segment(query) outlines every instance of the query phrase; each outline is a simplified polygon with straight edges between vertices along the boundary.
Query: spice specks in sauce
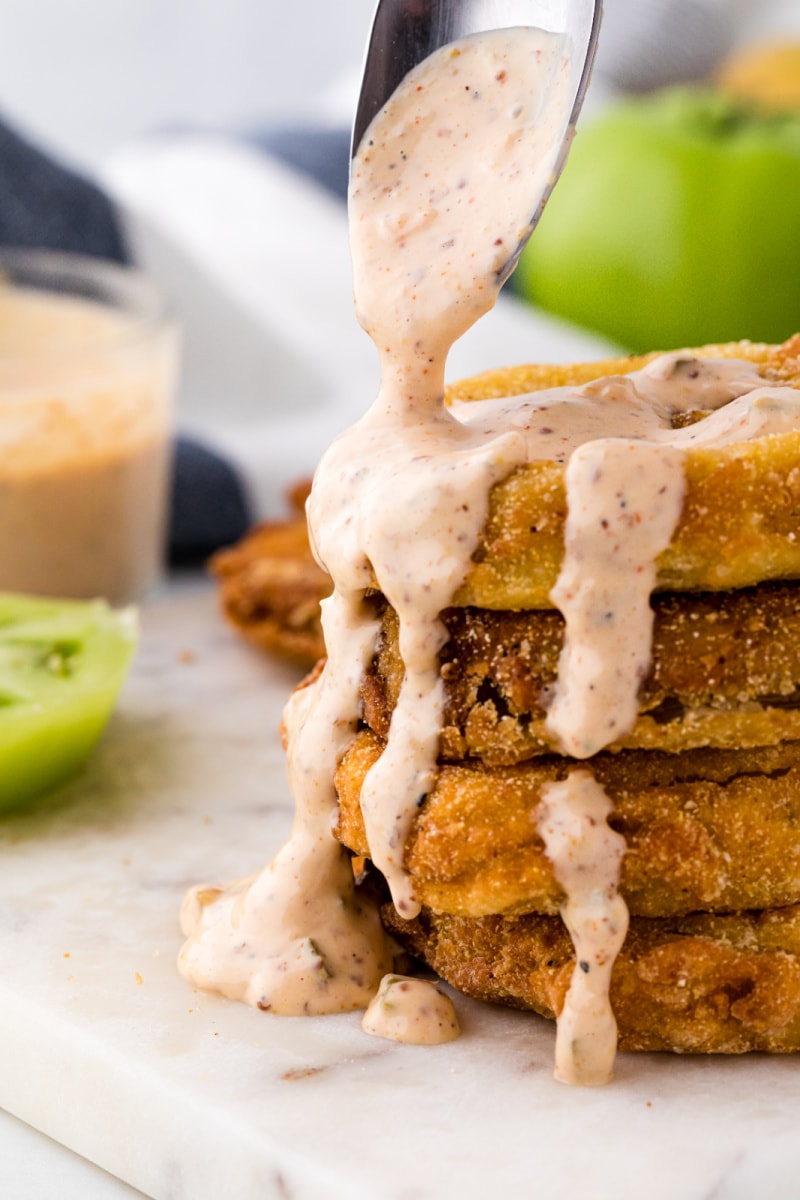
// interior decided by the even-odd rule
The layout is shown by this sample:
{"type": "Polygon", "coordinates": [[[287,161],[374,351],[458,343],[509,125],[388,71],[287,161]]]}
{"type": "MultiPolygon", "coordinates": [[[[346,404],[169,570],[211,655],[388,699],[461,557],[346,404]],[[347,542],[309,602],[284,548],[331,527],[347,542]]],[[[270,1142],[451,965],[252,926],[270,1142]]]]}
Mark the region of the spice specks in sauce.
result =
{"type": "Polygon", "coordinates": [[[606,824],[613,807],[602,787],[588,770],[573,770],[566,780],[545,785],[537,822],[556,876],[567,897],[560,911],[575,948],[576,964],[557,1026],[555,1077],[564,1082],[589,1086],[607,1083],[612,1077],[618,1031],[608,995],[613,964],[628,930],[628,910],[617,890],[625,839],[606,824]]]}

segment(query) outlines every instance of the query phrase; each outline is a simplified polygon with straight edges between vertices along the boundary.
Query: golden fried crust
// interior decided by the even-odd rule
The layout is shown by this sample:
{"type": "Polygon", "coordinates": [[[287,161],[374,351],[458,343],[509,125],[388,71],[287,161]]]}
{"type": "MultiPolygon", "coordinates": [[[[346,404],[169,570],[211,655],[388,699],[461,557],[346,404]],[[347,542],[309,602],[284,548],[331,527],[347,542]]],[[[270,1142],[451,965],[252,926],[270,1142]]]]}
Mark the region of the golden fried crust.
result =
{"type": "Polygon", "coordinates": [[[331,591],[331,579],[314,559],[310,548],[303,506],[310,484],[298,483],[290,496],[294,513],[287,521],[262,523],[234,546],[218,553],[211,559],[210,568],[219,582],[222,607],[227,618],[241,634],[260,648],[308,667],[325,653],[320,620],[319,602],[331,591]]]}
{"type": "MultiPolygon", "coordinates": [[[[611,747],[678,751],[708,745],[742,749],[800,737],[800,584],[769,584],[732,593],[666,594],[654,598],[653,666],[640,692],[640,716],[632,732],[611,747]]],[[[450,637],[441,655],[446,701],[439,755],[448,761],[479,757],[488,765],[508,765],[559,749],[545,728],[546,708],[552,695],[563,640],[564,620],[557,611],[493,612],[470,608],[446,610],[441,616],[450,637]]],[[[362,685],[365,723],[385,738],[403,677],[395,612],[386,607],[375,657],[362,685]]]]}
{"type": "MultiPolygon", "coordinates": [[[[751,586],[763,580],[800,578],[800,432],[792,432],[716,449],[690,449],[686,456],[686,489],[683,510],[670,546],[659,557],[657,587],[662,590],[718,590],[751,586]]],[[[563,465],[541,461],[517,469],[492,489],[488,517],[467,578],[454,597],[454,605],[501,609],[552,608],[549,596],[561,566],[566,508],[563,465]]],[[[654,356],[641,357],[566,368],[524,367],[490,373],[452,388],[451,397],[464,400],[516,394],[571,382],[582,383],[608,374],[632,371],[654,356]]],[[[800,334],[778,347],[740,343],[690,351],[704,357],[738,357],[759,363],[766,383],[785,382],[800,388],[800,334]]]]}
{"type": "MultiPolygon", "coordinates": [[[[531,364],[491,370],[447,386],[447,402],[466,402],[515,396],[560,386],[580,386],[606,376],[627,374],[641,369],[661,355],[664,351],[653,351],[643,355],[631,355],[586,363],[560,364],[531,364]]],[[[746,341],[707,345],[685,351],[688,355],[716,359],[739,359],[762,365],[766,380],[785,381],[800,374],[800,333],[779,346],[746,341]]]]}
{"type": "MultiPolygon", "coordinates": [[[[800,578],[800,466],[800,432],[715,451],[692,450],[687,459],[687,496],[674,543],[659,557],[659,588],[720,590],[749,586],[763,579],[800,578]]],[[[301,481],[290,497],[295,514],[287,521],[261,524],[237,545],[214,556],[211,567],[219,582],[224,613],[240,633],[262,648],[310,667],[324,651],[318,604],[331,590],[331,582],[311,556],[302,506],[310,484],[301,481]]],[[[552,608],[548,595],[560,569],[566,508],[562,466],[540,462],[515,471],[492,490],[488,520],[474,558],[474,566],[453,600],[456,605],[501,609],[552,608]]],[[[565,366],[536,365],[491,372],[451,387],[449,397],[462,400],[514,395],[562,385],[579,385],[609,374],[626,374],[656,357],[652,355],[565,366]]],[[[745,342],[705,347],[691,353],[713,357],[738,357],[761,364],[766,382],[800,383],[800,334],[778,347],[745,342]]]]}
{"type": "MultiPolygon", "coordinates": [[[[613,969],[610,995],[619,1030],[619,1047],[624,1050],[738,1054],[750,1051],[788,1052],[800,1050],[800,906],[776,910],[714,917],[701,914],[670,920],[632,919],[629,935],[613,969]]],[[[538,916],[466,918],[423,911],[415,921],[403,921],[389,905],[383,911],[385,924],[404,946],[460,991],[475,998],[533,1010],[551,1019],[561,1010],[574,964],[574,954],[569,937],[559,917],[538,916]]]]}
{"type": "MultiPolygon", "coordinates": [[[[633,914],[650,917],[681,915],[699,910],[722,912],[775,907],[800,902],[800,742],[753,750],[696,750],[677,755],[644,750],[598,755],[587,763],[615,805],[610,824],[626,837],[627,849],[622,865],[620,888],[633,914]]],[[[536,912],[556,913],[564,898],[537,830],[537,811],[544,783],[565,777],[574,762],[552,756],[511,767],[488,768],[479,763],[441,766],[435,785],[414,817],[403,860],[422,902],[433,910],[463,916],[536,912]]],[[[337,835],[356,855],[370,856],[359,800],[362,779],[381,753],[382,742],[369,731],[360,732],[335,774],[340,806],[337,835]]]]}

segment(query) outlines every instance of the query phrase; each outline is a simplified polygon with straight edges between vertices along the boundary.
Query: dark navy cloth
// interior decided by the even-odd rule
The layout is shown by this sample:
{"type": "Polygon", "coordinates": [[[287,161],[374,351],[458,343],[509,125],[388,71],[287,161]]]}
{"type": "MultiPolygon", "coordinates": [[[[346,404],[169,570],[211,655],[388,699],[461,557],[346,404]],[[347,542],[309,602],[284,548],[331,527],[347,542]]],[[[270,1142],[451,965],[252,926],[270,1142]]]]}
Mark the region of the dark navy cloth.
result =
{"type": "MultiPolygon", "coordinates": [[[[129,261],[121,226],[113,204],[101,189],[81,175],[62,166],[0,121],[0,245],[51,249],[100,257],[119,262],[129,261]]],[[[238,540],[254,522],[246,491],[232,466],[207,446],[181,435],[175,439],[169,535],[169,561],[176,566],[199,564],[216,550],[238,540]]],[[[349,134],[343,130],[286,127],[253,134],[243,140],[311,178],[341,199],[346,199],[349,164],[349,134]]]]}
{"type": "Polygon", "coordinates": [[[308,177],[343,201],[347,197],[350,155],[350,133],[344,129],[323,129],[312,127],[283,127],[252,134],[248,140],[256,147],[308,177]]]}
{"type": "Polygon", "coordinates": [[[174,565],[188,566],[201,564],[215,551],[236,541],[247,531],[253,520],[244,488],[234,469],[217,454],[194,439],[179,436],[175,439],[169,527],[169,561],[174,565]]]}
{"type": "Polygon", "coordinates": [[[0,245],[43,248],[89,255],[120,262],[129,261],[117,215],[111,202],[98,187],[80,175],[54,161],[0,121],[0,245]]]}

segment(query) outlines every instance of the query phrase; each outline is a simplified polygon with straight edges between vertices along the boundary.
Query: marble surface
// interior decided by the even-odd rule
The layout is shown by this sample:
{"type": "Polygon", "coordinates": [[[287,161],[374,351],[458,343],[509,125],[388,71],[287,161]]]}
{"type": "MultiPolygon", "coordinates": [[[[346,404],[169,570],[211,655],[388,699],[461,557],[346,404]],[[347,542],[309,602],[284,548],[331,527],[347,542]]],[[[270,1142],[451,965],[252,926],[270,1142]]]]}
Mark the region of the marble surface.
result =
{"type": "MultiPolygon", "coordinates": [[[[238,643],[220,622],[210,585],[194,582],[166,589],[143,613],[144,643],[118,712],[84,776],[30,814],[0,821],[0,1107],[156,1200],[267,1200],[271,1197],[406,1200],[457,1194],[465,1200],[493,1195],[669,1200],[765,1200],[795,1196],[800,1157],[800,1066],[796,1059],[697,1059],[621,1055],[615,1082],[606,1089],[578,1091],[552,1080],[553,1029],[541,1020],[456,999],[464,1032],[457,1042],[431,1049],[386,1044],[361,1033],[357,1016],[284,1020],[195,992],[175,972],[181,893],[193,882],[244,873],[261,865],[287,833],[291,812],[276,729],[281,705],[296,676],[238,643]]],[[[3,1200],[48,1194],[22,1176],[9,1180],[7,1162],[0,1170],[3,1200]]],[[[135,1194],[99,1174],[75,1196],[121,1197],[135,1194]]],[[[62,1169],[68,1196],[75,1160],[62,1151],[62,1169]]],[[[0,1124],[0,1152],[10,1134],[8,1119],[0,1124]]]]}
{"type": "Polygon", "coordinates": [[[39,1200],[53,1194],[62,1200],[142,1200],[142,1193],[113,1177],[97,1166],[6,1113],[0,1111],[0,1194],[6,1200],[39,1200]]]}

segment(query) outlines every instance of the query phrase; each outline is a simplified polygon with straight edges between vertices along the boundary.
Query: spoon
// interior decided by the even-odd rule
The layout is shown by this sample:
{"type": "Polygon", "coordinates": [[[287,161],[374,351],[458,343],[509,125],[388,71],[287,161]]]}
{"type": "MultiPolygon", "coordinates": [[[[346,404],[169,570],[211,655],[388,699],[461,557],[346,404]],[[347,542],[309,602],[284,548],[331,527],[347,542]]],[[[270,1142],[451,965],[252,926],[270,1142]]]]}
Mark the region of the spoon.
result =
{"type": "Polygon", "coordinates": [[[586,92],[597,46],[603,0],[379,0],[368,44],[351,145],[351,158],[355,156],[366,129],[411,69],[442,46],[472,34],[521,25],[534,26],[566,37],[571,48],[569,85],[573,101],[569,115],[555,136],[560,144],[554,166],[540,197],[532,197],[532,219],[515,251],[507,263],[499,284],[512,272],[522,250],[534,228],[563,169],[586,92]]]}

